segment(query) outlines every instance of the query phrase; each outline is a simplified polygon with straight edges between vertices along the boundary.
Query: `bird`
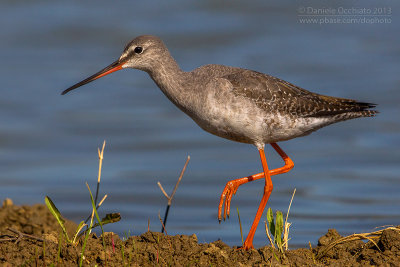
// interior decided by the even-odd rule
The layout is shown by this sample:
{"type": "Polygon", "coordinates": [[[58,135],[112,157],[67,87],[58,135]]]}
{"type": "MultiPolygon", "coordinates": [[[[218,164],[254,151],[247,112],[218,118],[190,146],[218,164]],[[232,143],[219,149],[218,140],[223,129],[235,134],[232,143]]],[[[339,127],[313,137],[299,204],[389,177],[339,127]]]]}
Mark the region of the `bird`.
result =
{"type": "Polygon", "coordinates": [[[273,188],[271,176],[289,172],[294,166],[292,159],[285,153],[277,143],[299,137],[305,136],[321,128],[334,123],[356,118],[375,116],[378,112],[375,108],[376,104],[318,94],[304,89],[291,83],[267,74],[247,69],[222,65],[210,64],[199,67],[191,71],[182,70],[172,56],[164,43],[159,37],[150,35],[142,35],[135,38],[126,45],[120,57],[111,64],[89,77],[63,91],[62,95],[104,76],[119,70],[129,68],[145,71],[169,100],[190,117],[205,131],[220,137],[234,141],[254,145],[258,151],[260,157],[262,170],[260,173],[241,178],[228,181],[223,189],[218,206],[218,220],[229,218],[231,200],[241,185],[259,179],[265,179],[263,194],[254,219],[248,234],[241,248],[246,250],[253,249],[253,240],[256,230],[273,188]],[[269,170],[264,149],[268,143],[283,159],[284,166],[269,170]]]}

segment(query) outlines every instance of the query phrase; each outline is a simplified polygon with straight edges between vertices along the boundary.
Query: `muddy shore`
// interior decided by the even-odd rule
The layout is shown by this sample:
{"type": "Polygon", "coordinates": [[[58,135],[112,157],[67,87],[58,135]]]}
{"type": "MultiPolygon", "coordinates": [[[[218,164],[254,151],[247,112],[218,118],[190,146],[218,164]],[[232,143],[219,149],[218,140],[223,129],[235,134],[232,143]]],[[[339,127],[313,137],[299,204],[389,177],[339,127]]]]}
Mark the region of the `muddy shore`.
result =
{"type": "MultiPolygon", "coordinates": [[[[84,253],[83,266],[219,266],[374,266],[400,266],[400,234],[399,227],[392,227],[381,231],[370,239],[348,241],[332,246],[333,242],[342,238],[336,230],[330,228],[324,236],[319,238],[317,246],[312,248],[306,243],[303,248],[287,251],[283,254],[267,246],[249,251],[244,251],[227,245],[220,241],[209,243],[199,243],[195,234],[190,236],[182,235],[171,236],[155,232],[147,232],[139,236],[133,236],[122,238],[110,232],[104,234],[105,248],[104,250],[103,239],[93,234],[89,237],[84,253]]],[[[4,203],[0,210],[0,266],[7,266],[72,266],[77,266],[79,262],[83,239],[75,245],[68,244],[60,236],[61,230],[59,225],[45,205],[37,204],[30,206],[18,206],[10,203],[4,203]]],[[[74,222],[68,221],[66,227],[71,236],[77,226],[74,222]]]]}

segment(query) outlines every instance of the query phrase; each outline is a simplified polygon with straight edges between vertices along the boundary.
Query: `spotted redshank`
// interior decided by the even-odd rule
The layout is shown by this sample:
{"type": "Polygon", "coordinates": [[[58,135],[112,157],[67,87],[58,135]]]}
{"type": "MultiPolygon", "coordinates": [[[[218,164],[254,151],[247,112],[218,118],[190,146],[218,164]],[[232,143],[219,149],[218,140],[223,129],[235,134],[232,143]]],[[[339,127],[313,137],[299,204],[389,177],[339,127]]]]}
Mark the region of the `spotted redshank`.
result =
{"type": "Polygon", "coordinates": [[[239,186],[258,179],[265,178],[263,195],[251,228],[243,245],[244,250],[253,248],[253,240],[257,227],[273,188],[271,176],[288,172],[294,167],[293,162],[279,146],[276,142],[283,141],[298,137],[307,135],[316,130],[333,123],[360,117],[371,117],[377,114],[374,104],[322,95],[308,91],[283,80],[255,71],[221,65],[206,65],[189,72],[182,71],[160,38],[148,35],[136,37],[128,43],[119,59],[95,74],[63,91],[63,95],[76,88],[116,71],[126,68],[133,68],[147,72],[164,94],[180,109],[190,117],[204,130],[215,135],[231,140],[255,145],[260,155],[263,171],[257,174],[242,178],[229,181],[222,192],[218,208],[218,218],[221,222],[222,206],[224,220],[229,217],[231,197],[236,193],[239,186]],[[284,161],[284,166],[280,168],[269,170],[264,150],[265,144],[270,144],[284,161]]]}

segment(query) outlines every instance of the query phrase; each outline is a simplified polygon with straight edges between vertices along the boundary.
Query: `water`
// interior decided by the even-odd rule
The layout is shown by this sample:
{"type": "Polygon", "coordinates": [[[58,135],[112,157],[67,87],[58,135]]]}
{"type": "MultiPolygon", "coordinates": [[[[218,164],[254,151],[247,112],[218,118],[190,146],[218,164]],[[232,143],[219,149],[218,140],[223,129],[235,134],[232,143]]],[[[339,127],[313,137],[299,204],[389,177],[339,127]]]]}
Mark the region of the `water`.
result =
{"type": "MultiPolygon", "coordinates": [[[[371,8],[384,6],[392,8],[391,24],[303,24],[299,22],[299,7],[330,7],[318,1],[303,1],[296,4],[234,1],[187,1],[112,3],[108,1],[59,3],[47,1],[2,1],[0,21],[2,26],[0,47],[1,67],[0,132],[0,199],[11,198],[18,204],[44,203],[44,195],[49,195],[66,217],[79,221],[90,212],[89,196],[84,184],[87,180],[94,191],[97,178],[97,148],[107,139],[100,192],[109,196],[100,212],[120,212],[123,219],[119,223],[107,226],[105,230],[138,234],[147,230],[148,219],[152,230],[160,230],[158,214],[164,215],[166,200],[155,183],[159,180],[170,193],[188,154],[192,158],[173,202],[167,227],[168,234],[196,234],[200,242],[213,241],[219,238],[231,245],[240,245],[240,237],[236,209],[239,208],[245,234],[249,229],[261,197],[263,183],[259,181],[241,187],[233,198],[231,219],[219,225],[216,218],[219,196],[226,182],[231,178],[241,177],[262,171],[255,147],[222,139],[204,132],[189,118],[170,103],[152,82],[146,73],[130,70],[121,71],[81,88],[66,96],[60,96],[62,90],[96,72],[118,58],[126,42],[139,34],[156,34],[164,40],[183,69],[189,70],[204,64],[217,63],[253,69],[274,75],[316,92],[378,103],[381,114],[373,119],[360,119],[329,126],[307,137],[281,143],[282,147],[295,162],[295,168],[289,173],[273,178],[274,189],[268,205],[275,210],[286,211],[293,189],[297,188],[289,219],[291,223],[291,247],[303,246],[309,241],[315,244],[318,237],[334,226],[342,235],[372,230],[379,225],[398,224],[400,219],[399,198],[400,129],[398,101],[400,97],[398,67],[400,53],[397,14],[400,4],[390,1],[364,1],[359,7],[371,8]]],[[[271,167],[278,167],[283,163],[271,148],[267,146],[267,156],[271,167]]],[[[261,224],[255,238],[255,246],[265,245],[267,241],[261,224]]],[[[343,1],[329,6],[351,8],[353,4],[343,1]]]]}

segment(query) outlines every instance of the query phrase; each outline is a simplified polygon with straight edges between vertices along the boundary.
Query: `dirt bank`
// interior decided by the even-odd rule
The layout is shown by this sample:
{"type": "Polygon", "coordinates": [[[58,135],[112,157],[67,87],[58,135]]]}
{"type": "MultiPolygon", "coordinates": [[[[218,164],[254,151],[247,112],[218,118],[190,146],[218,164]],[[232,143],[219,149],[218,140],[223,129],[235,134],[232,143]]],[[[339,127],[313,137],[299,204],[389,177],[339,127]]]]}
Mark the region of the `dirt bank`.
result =
{"type": "MultiPolygon", "coordinates": [[[[114,233],[105,233],[105,250],[101,238],[93,234],[89,237],[84,254],[84,266],[221,266],[280,266],[284,265],[297,266],[400,266],[400,234],[399,227],[380,231],[372,241],[365,242],[360,240],[347,241],[332,247],[332,242],[341,238],[336,230],[330,230],[320,238],[317,247],[310,249],[308,244],[304,244],[304,248],[286,251],[284,255],[268,246],[260,248],[256,250],[246,251],[230,247],[220,241],[209,243],[199,243],[195,235],[189,236],[182,235],[170,236],[155,232],[147,232],[139,236],[131,236],[126,240],[122,240],[114,233]]],[[[83,239],[76,246],[68,244],[59,237],[60,227],[45,205],[38,204],[31,206],[15,206],[11,202],[0,207],[0,262],[1,266],[16,266],[20,265],[31,266],[48,266],[52,264],[60,266],[78,266],[83,239]],[[9,231],[10,228],[32,236],[21,236],[18,240],[18,232],[9,231]]],[[[74,222],[67,222],[67,229],[72,234],[77,226],[74,222]]]]}

